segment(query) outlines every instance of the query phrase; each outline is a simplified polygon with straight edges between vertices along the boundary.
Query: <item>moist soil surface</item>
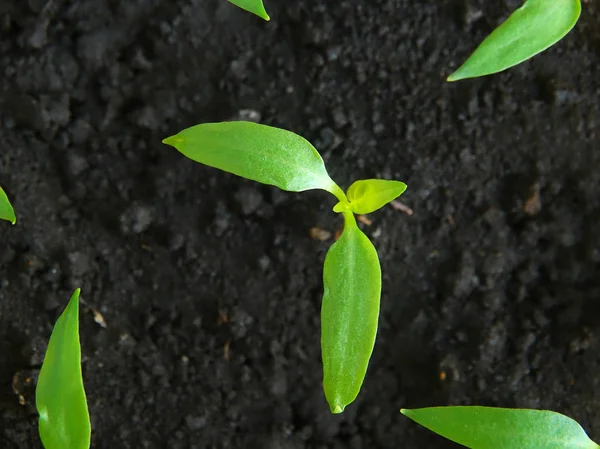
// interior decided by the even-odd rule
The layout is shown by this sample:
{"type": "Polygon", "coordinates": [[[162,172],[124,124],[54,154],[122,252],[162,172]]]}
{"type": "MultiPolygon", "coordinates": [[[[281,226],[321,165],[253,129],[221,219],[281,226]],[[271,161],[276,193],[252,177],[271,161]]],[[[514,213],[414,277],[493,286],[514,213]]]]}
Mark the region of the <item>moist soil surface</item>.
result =
{"type": "Polygon", "coordinates": [[[600,232],[600,26],[600,4],[586,1],[579,25],[564,41],[526,64],[496,76],[450,84],[444,79],[520,1],[448,0],[266,1],[272,20],[268,24],[222,0],[0,0],[0,183],[14,202],[18,225],[0,224],[0,449],[40,449],[33,389],[52,327],[75,288],[82,287],[81,332],[84,376],[92,420],[94,448],[456,448],[401,416],[400,407],[466,404],[553,409],[577,419],[592,437],[600,438],[600,232]],[[384,273],[379,334],[365,383],[357,400],[340,416],[331,415],[322,392],[319,336],[323,259],[343,221],[330,210],[336,201],[325,192],[286,193],[196,164],[160,142],[163,138],[195,123],[242,118],[282,127],[303,135],[320,150],[334,179],[345,188],[356,179],[379,177],[406,181],[409,189],[400,199],[413,213],[387,206],[360,224],[378,249],[384,273]]]}

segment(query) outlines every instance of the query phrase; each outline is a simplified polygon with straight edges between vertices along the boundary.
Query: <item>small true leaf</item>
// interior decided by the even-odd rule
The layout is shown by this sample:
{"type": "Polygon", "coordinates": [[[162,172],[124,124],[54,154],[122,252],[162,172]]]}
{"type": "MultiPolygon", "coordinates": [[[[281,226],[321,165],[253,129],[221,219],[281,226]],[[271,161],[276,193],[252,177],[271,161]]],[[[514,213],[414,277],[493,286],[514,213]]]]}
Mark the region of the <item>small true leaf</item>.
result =
{"type": "Polygon", "coordinates": [[[88,449],[90,445],[91,433],[90,421],[83,383],[81,365],[81,354],[79,336],[79,298],[80,290],[77,288],[66,308],[55,324],[48,346],[38,380],[36,391],[36,405],[39,415],[39,433],[45,449],[88,449]]]}
{"type": "Polygon", "coordinates": [[[267,21],[271,20],[265,9],[262,0],[227,0],[231,3],[245,10],[254,14],[267,21]]]}
{"type": "MultiPolygon", "coordinates": [[[[406,184],[402,182],[377,179],[370,179],[368,180],[360,180],[353,183],[348,189],[347,194],[350,210],[357,214],[367,214],[377,210],[396,198],[402,194],[407,188],[406,184]]],[[[333,210],[337,212],[342,212],[348,206],[341,201],[333,210]]]]}
{"type": "Polygon", "coordinates": [[[327,190],[337,196],[344,195],[340,188],[329,177],[321,157],[314,147],[305,139],[292,132],[277,128],[250,122],[237,121],[233,122],[211,123],[196,125],[164,140],[163,143],[173,146],[183,154],[194,161],[262,183],[276,186],[284,190],[297,192],[313,189],[327,190]]]}
{"type": "Polygon", "coordinates": [[[512,409],[472,406],[452,406],[448,407],[435,407],[410,410],[402,409],[402,413],[419,424],[448,439],[473,449],[513,448],[518,449],[598,449],[599,446],[589,439],[585,432],[577,422],[570,418],[556,412],[524,409],[512,409]]]}
{"type": "Polygon", "coordinates": [[[14,210],[4,190],[0,186],[0,219],[6,220],[11,222],[12,224],[16,224],[16,218],[14,210]]]}
{"type": "Polygon", "coordinates": [[[341,237],[332,246],[327,254],[324,265],[324,291],[321,315],[322,333],[321,337],[323,368],[323,384],[326,398],[333,413],[341,413],[348,404],[355,400],[363,382],[373,348],[377,331],[381,286],[381,274],[378,256],[375,249],[367,237],[357,226],[352,213],[344,213],[345,227],[341,237]]]}
{"type": "Polygon", "coordinates": [[[515,12],[486,38],[462,66],[448,77],[448,81],[454,81],[497,73],[516,65],[545,50],[563,38],[575,25],[581,13],[581,0],[527,0],[524,5],[515,12]]]}

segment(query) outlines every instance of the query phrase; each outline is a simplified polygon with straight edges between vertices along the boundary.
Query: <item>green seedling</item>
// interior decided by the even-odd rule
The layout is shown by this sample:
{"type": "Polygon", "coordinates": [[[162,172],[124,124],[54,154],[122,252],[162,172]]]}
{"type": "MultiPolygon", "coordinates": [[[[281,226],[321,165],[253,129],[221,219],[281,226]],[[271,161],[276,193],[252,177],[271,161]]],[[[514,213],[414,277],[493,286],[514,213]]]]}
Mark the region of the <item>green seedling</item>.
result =
{"type": "Polygon", "coordinates": [[[381,272],[376,250],[366,236],[358,227],[353,213],[364,214],[375,211],[405,192],[406,186],[403,182],[382,180],[363,180],[355,182],[348,190],[348,197],[329,176],[321,156],[307,140],[289,131],[249,122],[222,122],[196,125],[162,141],[194,161],[258,182],[275,186],[283,190],[298,192],[314,189],[322,189],[334,195],[338,201],[333,210],[344,216],[344,230],[340,238],[330,248],[325,259],[323,276],[324,284],[321,318],[322,336],[323,384],[326,398],[333,413],[341,413],[357,396],[364,379],[376,337],[381,289],[381,272]]]}
{"type": "Polygon", "coordinates": [[[448,407],[437,407],[409,410],[405,409],[401,410],[404,415],[432,431],[452,441],[472,449],[492,449],[499,448],[522,449],[596,449],[600,447],[590,439],[580,425],[572,419],[556,412],[524,409],[513,409],[473,406],[450,406],[448,407]]]}
{"type": "Polygon", "coordinates": [[[14,225],[16,222],[16,218],[14,210],[4,190],[0,186],[0,219],[10,221],[14,225]]]}
{"type": "Polygon", "coordinates": [[[91,428],[82,376],[81,361],[81,353],[79,335],[79,298],[80,292],[78,288],[72,296],[68,305],[57,321],[52,332],[38,380],[36,390],[36,405],[39,415],[39,434],[45,449],[90,449],[91,428]]]}
{"type": "Polygon", "coordinates": [[[527,0],[522,7],[515,12],[503,23],[488,36],[462,66],[448,77],[448,81],[455,81],[463,79],[483,76],[499,72],[514,66],[528,59],[545,50],[563,38],[575,25],[581,13],[581,0],[527,0]]]}
{"type": "Polygon", "coordinates": [[[266,11],[264,6],[262,0],[227,0],[231,3],[247,11],[252,13],[265,20],[269,22],[270,18],[266,11]]]}

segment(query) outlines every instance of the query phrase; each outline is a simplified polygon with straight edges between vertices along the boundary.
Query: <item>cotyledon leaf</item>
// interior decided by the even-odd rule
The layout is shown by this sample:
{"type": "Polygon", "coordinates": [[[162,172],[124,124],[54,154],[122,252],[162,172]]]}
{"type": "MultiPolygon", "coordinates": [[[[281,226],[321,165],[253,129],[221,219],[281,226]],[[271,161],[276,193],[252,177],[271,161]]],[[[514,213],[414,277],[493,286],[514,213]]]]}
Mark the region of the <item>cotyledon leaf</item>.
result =
{"type": "Polygon", "coordinates": [[[435,407],[400,411],[405,415],[419,424],[448,439],[472,449],[598,449],[598,445],[592,441],[578,423],[569,417],[550,411],[522,409],[513,409],[473,406],[450,406],[446,407],[435,407]]]}
{"type": "Polygon", "coordinates": [[[88,449],[90,445],[91,433],[90,420],[83,383],[81,365],[81,353],[79,335],[79,300],[80,290],[76,289],[68,305],[57,321],[52,332],[38,380],[36,390],[36,405],[39,415],[39,433],[45,449],[88,449]]]}
{"type": "Polygon", "coordinates": [[[262,18],[267,21],[271,20],[265,9],[262,0],[227,0],[231,3],[237,6],[262,18]]]}
{"type": "Polygon", "coordinates": [[[581,13],[581,0],[527,0],[522,7],[515,12],[486,38],[462,66],[448,77],[448,81],[454,81],[497,73],[516,65],[545,50],[563,38],[575,25],[581,13]]]}
{"type": "Polygon", "coordinates": [[[323,368],[323,384],[326,398],[333,413],[341,413],[347,405],[355,400],[362,385],[373,349],[377,331],[381,289],[381,272],[377,252],[365,234],[359,229],[351,212],[344,212],[345,225],[342,235],[332,246],[327,253],[324,265],[324,292],[322,304],[321,321],[322,332],[321,337],[323,368]]]}
{"type": "Polygon", "coordinates": [[[14,210],[4,190],[0,186],[0,219],[6,220],[11,222],[12,224],[16,224],[16,218],[14,210]]]}
{"type": "Polygon", "coordinates": [[[407,187],[405,183],[391,180],[373,179],[360,180],[353,183],[349,188],[347,192],[347,196],[348,202],[340,202],[332,209],[336,212],[342,212],[345,210],[350,210],[357,214],[367,214],[377,210],[404,193],[407,187]]]}
{"type": "Polygon", "coordinates": [[[273,185],[287,191],[298,192],[313,189],[327,190],[339,198],[345,198],[344,194],[327,173],[323,160],[314,147],[304,138],[292,132],[277,128],[250,122],[235,121],[229,122],[199,124],[163,140],[163,143],[170,145],[192,160],[260,183],[273,185]]]}

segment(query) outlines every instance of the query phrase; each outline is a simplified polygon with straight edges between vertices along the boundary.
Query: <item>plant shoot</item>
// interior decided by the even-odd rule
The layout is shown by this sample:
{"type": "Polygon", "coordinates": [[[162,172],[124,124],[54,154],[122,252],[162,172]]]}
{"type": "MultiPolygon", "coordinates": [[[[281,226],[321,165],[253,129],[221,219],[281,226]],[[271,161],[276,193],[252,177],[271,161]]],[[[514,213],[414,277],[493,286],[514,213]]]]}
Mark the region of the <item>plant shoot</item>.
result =
{"type": "Polygon", "coordinates": [[[316,149],[305,139],[289,131],[250,122],[201,123],[163,141],[194,161],[258,182],[275,186],[283,190],[298,192],[314,189],[326,190],[339,200],[333,211],[342,213],[344,220],[344,230],[339,240],[332,245],[326,256],[323,275],[324,287],[321,316],[321,338],[323,369],[323,384],[326,398],[333,413],[341,413],[357,396],[363,382],[376,337],[381,289],[381,272],[377,252],[368,238],[359,228],[353,213],[363,214],[375,211],[402,194],[407,187],[403,182],[382,180],[364,180],[355,182],[348,191],[348,195],[329,177],[323,161],[316,149]]]}

